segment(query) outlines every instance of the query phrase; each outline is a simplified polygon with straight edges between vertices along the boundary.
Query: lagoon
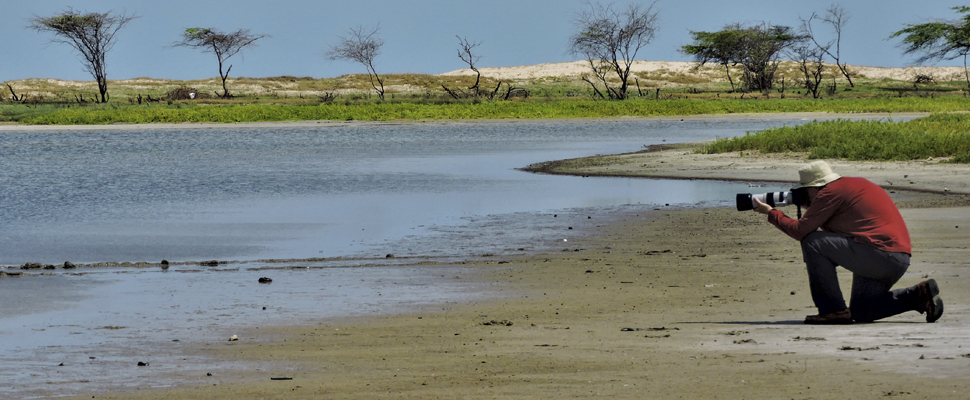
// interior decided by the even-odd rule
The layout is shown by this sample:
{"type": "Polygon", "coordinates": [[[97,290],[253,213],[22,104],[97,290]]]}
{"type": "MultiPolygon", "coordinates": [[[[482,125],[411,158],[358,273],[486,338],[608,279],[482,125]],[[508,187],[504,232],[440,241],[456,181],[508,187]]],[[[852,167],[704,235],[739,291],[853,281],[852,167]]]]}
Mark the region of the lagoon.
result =
{"type": "MultiPolygon", "coordinates": [[[[651,144],[714,139],[772,127],[809,122],[803,118],[761,120],[724,118],[715,120],[643,119],[461,123],[368,124],[316,127],[307,125],[262,127],[224,125],[163,129],[5,130],[0,137],[0,187],[6,188],[0,200],[0,265],[18,265],[28,262],[55,264],[72,263],[292,259],[385,255],[385,247],[406,238],[425,237],[484,218],[519,213],[553,213],[557,210],[637,204],[672,204],[723,203],[747,185],[718,182],[578,178],[529,174],[515,169],[535,162],[600,154],[630,152],[651,144]]],[[[410,254],[456,253],[448,245],[397,250],[410,254]]],[[[477,251],[500,250],[510,246],[490,242],[477,251]]]]}

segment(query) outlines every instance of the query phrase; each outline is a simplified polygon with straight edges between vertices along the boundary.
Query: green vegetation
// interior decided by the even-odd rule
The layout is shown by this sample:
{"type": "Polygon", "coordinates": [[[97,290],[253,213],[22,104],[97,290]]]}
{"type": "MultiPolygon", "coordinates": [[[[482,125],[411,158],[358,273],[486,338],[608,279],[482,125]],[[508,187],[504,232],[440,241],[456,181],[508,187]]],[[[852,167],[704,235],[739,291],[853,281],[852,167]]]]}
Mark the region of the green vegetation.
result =
{"type": "Polygon", "coordinates": [[[746,135],[742,137],[718,140],[698,151],[708,154],[753,150],[759,150],[763,153],[798,152],[807,152],[809,158],[833,158],[855,160],[895,161],[934,158],[949,158],[950,162],[970,163],[970,114],[939,114],[904,122],[882,121],[853,121],[843,120],[816,122],[796,127],[783,127],[746,135]]]}
{"type": "MultiPolygon", "coordinates": [[[[190,88],[204,95],[184,104],[317,104],[329,102],[374,102],[378,100],[367,74],[353,74],[338,77],[321,79],[309,77],[282,76],[261,78],[232,78],[227,81],[233,88],[233,100],[220,99],[222,84],[220,78],[184,81],[144,78],[111,81],[111,106],[133,105],[151,106],[184,100],[169,95],[176,88],[190,88]]],[[[777,70],[774,90],[767,93],[745,93],[734,91],[725,77],[725,67],[710,64],[691,71],[661,69],[638,73],[628,89],[631,101],[650,100],[696,99],[702,100],[801,99],[812,100],[811,94],[803,87],[801,74],[796,63],[782,62],[777,70]]],[[[916,97],[920,98],[963,97],[969,94],[962,73],[906,76],[901,79],[871,79],[854,75],[855,87],[849,87],[844,79],[831,79],[840,73],[834,65],[826,65],[822,98],[826,100],[916,97]]],[[[95,81],[67,81],[51,79],[27,79],[4,82],[0,104],[27,107],[51,104],[63,107],[103,107],[93,104],[99,88],[95,81]],[[11,101],[13,93],[17,95],[17,101],[11,101]]],[[[515,89],[512,96],[518,100],[543,101],[592,99],[595,94],[579,76],[540,77],[512,80],[483,77],[480,86],[482,91],[491,92],[501,84],[495,100],[503,99],[510,86],[515,89]]],[[[420,74],[389,74],[384,76],[387,101],[440,102],[454,101],[442,88],[466,89],[475,85],[475,75],[451,76],[420,74]]],[[[742,67],[730,68],[731,75],[743,74],[742,67]]],[[[4,113],[0,120],[19,121],[4,113]]]]}
{"type": "MultiPolygon", "coordinates": [[[[739,64],[743,66],[742,80],[749,91],[770,91],[775,84],[775,74],[780,64],[777,55],[803,39],[791,27],[765,24],[746,26],[739,24],[732,24],[717,32],[691,32],[694,42],[681,48],[684,53],[693,56],[695,61],[701,64],[715,62],[725,67],[739,64]]],[[[728,71],[728,80],[734,85],[728,71]]]]}
{"type": "Polygon", "coordinates": [[[27,117],[19,121],[26,124],[109,124],[116,123],[247,122],[313,120],[363,120],[367,121],[465,119],[496,119],[587,118],[633,116],[677,116],[715,114],[803,112],[861,113],[866,112],[946,112],[970,110],[970,104],[963,98],[950,97],[934,99],[917,98],[851,99],[821,101],[799,100],[761,100],[757,101],[727,100],[641,100],[618,102],[581,100],[477,102],[473,101],[383,102],[377,103],[355,102],[335,102],[316,105],[252,104],[220,105],[216,104],[202,105],[180,102],[169,105],[137,106],[94,106],[63,108],[43,115],[27,117]]]}
{"type": "Polygon", "coordinates": [[[0,103],[0,122],[13,122],[22,121],[50,114],[57,111],[65,108],[64,105],[51,104],[33,105],[27,105],[15,103],[0,103]]]}

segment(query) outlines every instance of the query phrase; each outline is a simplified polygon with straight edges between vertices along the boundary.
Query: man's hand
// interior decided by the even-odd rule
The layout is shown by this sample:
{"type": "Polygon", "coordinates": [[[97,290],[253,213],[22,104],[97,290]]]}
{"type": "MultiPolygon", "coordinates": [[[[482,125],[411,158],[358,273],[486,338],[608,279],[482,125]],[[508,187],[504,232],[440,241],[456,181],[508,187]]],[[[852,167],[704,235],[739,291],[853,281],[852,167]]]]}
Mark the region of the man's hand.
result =
{"type": "Polygon", "coordinates": [[[767,215],[770,211],[774,209],[773,207],[762,202],[756,197],[752,197],[753,203],[754,201],[754,206],[753,210],[759,213],[767,215]]]}

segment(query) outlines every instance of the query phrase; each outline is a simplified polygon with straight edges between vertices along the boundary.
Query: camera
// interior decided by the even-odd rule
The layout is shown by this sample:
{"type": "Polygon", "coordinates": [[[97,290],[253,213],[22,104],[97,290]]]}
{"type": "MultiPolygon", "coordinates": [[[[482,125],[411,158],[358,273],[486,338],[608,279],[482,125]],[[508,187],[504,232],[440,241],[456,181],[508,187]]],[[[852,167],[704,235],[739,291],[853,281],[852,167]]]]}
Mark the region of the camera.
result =
{"type": "Polygon", "coordinates": [[[744,211],[751,210],[755,207],[754,200],[755,198],[768,205],[774,207],[781,207],[791,205],[806,206],[810,203],[805,188],[797,188],[787,192],[772,192],[759,194],[743,193],[736,194],[736,206],[738,211],[744,211]]]}

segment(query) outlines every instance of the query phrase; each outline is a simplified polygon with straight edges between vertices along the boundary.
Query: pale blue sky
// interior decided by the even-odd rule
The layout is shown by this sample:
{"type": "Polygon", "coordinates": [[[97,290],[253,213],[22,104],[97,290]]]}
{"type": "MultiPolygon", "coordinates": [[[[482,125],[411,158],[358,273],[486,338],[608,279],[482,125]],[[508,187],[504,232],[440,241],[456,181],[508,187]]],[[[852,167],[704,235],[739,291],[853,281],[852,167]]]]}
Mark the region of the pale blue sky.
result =
{"type": "MultiPolygon", "coordinates": [[[[456,55],[457,35],[484,42],[477,50],[482,68],[572,61],[578,58],[567,53],[567,39],[575,30],[575,14],[586,6],[586,0],[282,0],[270,1],[248,0],[1,0],[3,19],[0,29],[0,81],[28,78],[91,79],[67,45],[49,43],[49,36],[27,29],[30,17],[54,15],[69,6],[82,11],[126,11],[140,16],[119,33],[117,44],[107,57],[108,79],[143,77],[178,79],[200,79],[218,76],[215,56],[190,49],[169,47],[186,27],[212,27],[226,31],[246,28],[272,36],[231,59],[232,76],[266,77],[283,75],[325,77],[364,72],[362,67],[345,61],[327,61],[323,53],[348,29],[356,25],[373,26],[379,23],[386,43],[375,64],[381,73],[441,73],[465,67],[456,55]]],[[[689,30],[706,31],[717,30],[730,22],[766,22],[797,27],[800,17],[823,11],[834,2],[827,0],[659,0],[655,6],[661,16],[657,38],[640,53],[641,60],[687,61],[677,50],[690,41],[689,30]]],[[[911,65],[912,57],[904,57],[894,42],[885,38],[908,23],[921,23],[936,19],[953,19],[956,2],[932,0],[847,0],[840,2],[851,17],[843,34],[843,60],[851,64],[886,67],[911,65]]],[[[631,1],[619,0],[613,4],[621,7],[631,1]]],[[[828,33],[821,24],[816,31],[828,33]]],[[[946,65],[961,65],[959,60],[946,65]]]]}

